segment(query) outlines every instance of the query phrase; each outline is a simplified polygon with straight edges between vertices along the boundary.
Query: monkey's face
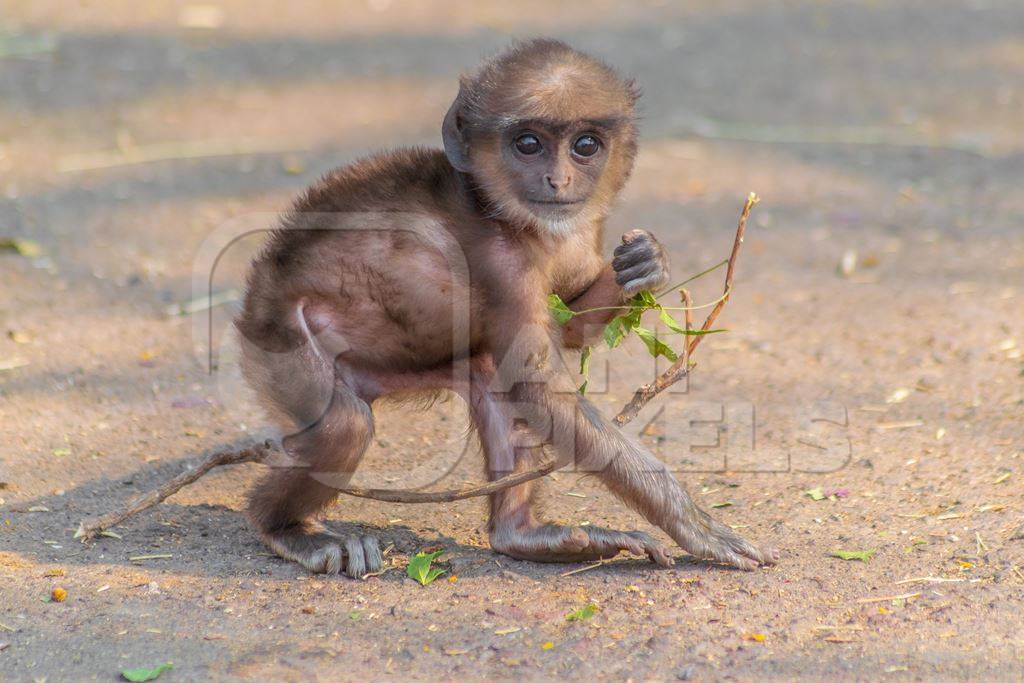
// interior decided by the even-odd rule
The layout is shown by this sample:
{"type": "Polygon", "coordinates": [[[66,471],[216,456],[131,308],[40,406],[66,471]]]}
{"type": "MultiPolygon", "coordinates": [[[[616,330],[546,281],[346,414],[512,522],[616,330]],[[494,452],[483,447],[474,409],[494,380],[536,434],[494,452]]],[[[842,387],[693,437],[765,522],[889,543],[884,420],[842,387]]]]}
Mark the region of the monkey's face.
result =
{"type": "Polygon", "coordinates": [[[615,132],[594,122],[570,123],[555,123],[540,121],[523,121],[506,129],[487,140],[492,153],[479,155],[474,161],[478,168],[477,175],[489,197],[505,214],[561,234],[571,232],[578,220],[592,217],[606,205],[607,188],[602,187],[602,178],[613,151],[615,132]]]}

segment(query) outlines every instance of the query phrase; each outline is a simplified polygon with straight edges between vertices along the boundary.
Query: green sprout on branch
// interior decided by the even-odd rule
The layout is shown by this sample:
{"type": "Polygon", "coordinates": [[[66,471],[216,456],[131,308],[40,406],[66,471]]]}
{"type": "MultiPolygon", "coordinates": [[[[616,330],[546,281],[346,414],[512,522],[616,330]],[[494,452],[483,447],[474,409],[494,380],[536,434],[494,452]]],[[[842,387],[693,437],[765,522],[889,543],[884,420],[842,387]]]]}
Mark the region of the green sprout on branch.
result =
{"type": "MultiPolygon", "coordinates": [[[[631,334],[635,334],[645,346],[652,357],[664,357],[671,362],[676,362],[681,354],[659,338],[654,330],[641,326],[643,314],[656,310],[662,323],[673,333],[686,337],[703,335],[727,331],[723,329],[689,329],[679,323],[669,311],[690,311],[715,305],[728,296],[727,292],[714,301],[698,306],[668,307],[660,303],[658,299],[673,291],[682,291],[682,286],[725,265],[728,261],[722,262],[656,295],[650,291],[641,291],[619,306],[601,307],[572,311],[559,295],[553,293],[548,296],[548,304],[551,315],[560,325],[565,325],[576,316],[600,310],[618,310],[623,312],[614,317],[604,326],[603,339],[609,349],[615,349],[631,334]]],[[[580,362],[580,373],[585,379],[579,390],[582,395],[586,391],[592,347],[586,345],[582,350],[580,362]]]]}

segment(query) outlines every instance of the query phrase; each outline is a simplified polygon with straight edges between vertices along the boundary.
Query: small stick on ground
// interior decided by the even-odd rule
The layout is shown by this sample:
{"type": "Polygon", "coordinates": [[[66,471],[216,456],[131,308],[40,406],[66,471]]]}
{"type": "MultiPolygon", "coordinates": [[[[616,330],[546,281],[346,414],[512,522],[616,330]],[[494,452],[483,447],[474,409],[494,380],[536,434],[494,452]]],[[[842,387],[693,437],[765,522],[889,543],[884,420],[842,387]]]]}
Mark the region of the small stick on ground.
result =
{"type": "MultiPolygon", "coordinates": [[[[161,502],[184,487],[196,481],[211,470],[220,466],[265,461],[272,455],[282,453],[280,446],[270,441],[242,449],[218,451],[208,456],[196,466],[170,479],[156,489],[133,499],[122,508],[96,518],[83,520],[73,536],[85,542],[132,516],[161,502]]],[[[550,460],[531,470],[502,477],[487,484],[459,489],[431,492],[403,489],[378,489],[355,487],[340,488],[338,493],[387,502],[408,503],[429,503],[448,502],[487,495],[548,475],[567,463],[550,460]]],[[[690,336],[680,357],[664,372],[653,381],[638,388],[631,399],[613,419],[616,425],[623,426],[629,423],[650,400],[686,376],[690,370],[690,360],[704,335],[690,336]]],[[[736,261],[744,240],[746,225],[752,208],[760,199],[752,191],[747,198],[740,216],[732,249],[728,262],[723,295],[709,314],[700,329],[705,332],[710,329],[731,296],[736,261]]],[[[681,289],[685,308],[686,331],[692,330],[692,301],[687,290],[681,289]]]]}
{"type": "Polygon", "coordinates": [[[569,576],[594,569],[609,563],[609,560],[600,560],[592,564],[588,565],[561,573],[559,577],[565,577],[569,576]]]}
{"type": "Polygon", "coordinates": [[[873,598],[862,598],[855,601],[859,604],[866,604],[891,601],[896,600],[906,600],[922,596],[920,592],[906,594],[873,598]]]}
{"type": "Polygon", "coordinates": [[[917,577],[901,580],[894,583],[894,585],[901,585],[913,583],[942,583],[965,582],[967,579],[959,578],[936,577],[928,576],[923,577],[917,577]]]}

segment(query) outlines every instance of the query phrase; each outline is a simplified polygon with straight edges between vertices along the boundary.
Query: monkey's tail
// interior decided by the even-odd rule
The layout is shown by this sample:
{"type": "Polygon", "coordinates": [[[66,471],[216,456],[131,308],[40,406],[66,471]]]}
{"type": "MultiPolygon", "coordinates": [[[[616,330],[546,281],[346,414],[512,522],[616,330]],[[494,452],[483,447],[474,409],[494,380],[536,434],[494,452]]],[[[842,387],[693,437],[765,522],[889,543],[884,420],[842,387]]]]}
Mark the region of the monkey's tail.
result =
{"type": "Polygon", "coordinates": [[[334,389],[335,379],[334,367],[312,334],[301,303],[294,309],[294,321],[288,321],[297,328],[298,336],[301,343],[268,349],[257,343],[246,332],[255,326],[242,319],[238,324],[241,353],[241,369],[246,380],[259,397],[270,417],[284,430],[290,432],[303,429],[317,422],[329,407],[334,389]]]}

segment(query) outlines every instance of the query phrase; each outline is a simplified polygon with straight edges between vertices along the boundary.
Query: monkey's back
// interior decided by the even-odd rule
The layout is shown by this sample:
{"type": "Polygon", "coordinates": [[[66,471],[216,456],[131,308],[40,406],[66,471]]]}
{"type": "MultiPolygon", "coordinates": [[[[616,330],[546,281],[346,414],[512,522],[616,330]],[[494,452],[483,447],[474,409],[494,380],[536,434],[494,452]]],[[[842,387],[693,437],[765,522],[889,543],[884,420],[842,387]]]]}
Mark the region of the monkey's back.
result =
{"type": "Polygon", "coordinates": [[[345,345],[370,364],[417,365],[446,362],[452,356],[451,323],[453,306],[469,304],[468,283],[459,278],[462,250],[445,221],[460,210],[453,203],[460,195],[456,173],[440,150],[409,148],[372,156],[330,172],[297,198],[250,269],[244,307],[235,324],[246,338],[266,350],[288,350],[303,343],[295,310],[301,304],[314,335],[327,328],[345,337],[345,345]]]}

